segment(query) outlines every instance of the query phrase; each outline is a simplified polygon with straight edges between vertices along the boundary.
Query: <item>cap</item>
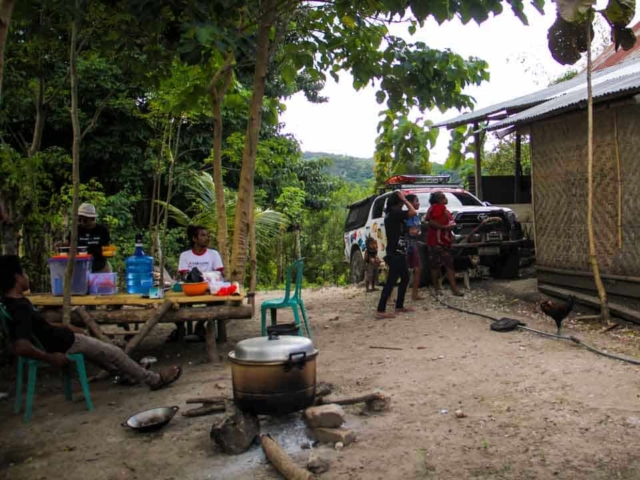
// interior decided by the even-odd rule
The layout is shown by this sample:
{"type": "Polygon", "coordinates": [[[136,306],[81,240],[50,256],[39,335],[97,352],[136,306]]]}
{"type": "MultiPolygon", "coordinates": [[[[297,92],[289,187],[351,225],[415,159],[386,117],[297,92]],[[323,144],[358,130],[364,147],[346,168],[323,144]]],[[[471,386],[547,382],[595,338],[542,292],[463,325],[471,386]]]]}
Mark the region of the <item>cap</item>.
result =
{"type": "Polygon", "coordinates": [[[81,204],[78,210],[78,215],[80,216],[92,218],[96,218],[97,217],[96,210],[94,205],[89,203],[84,203],[82,204],[81,204]]]}

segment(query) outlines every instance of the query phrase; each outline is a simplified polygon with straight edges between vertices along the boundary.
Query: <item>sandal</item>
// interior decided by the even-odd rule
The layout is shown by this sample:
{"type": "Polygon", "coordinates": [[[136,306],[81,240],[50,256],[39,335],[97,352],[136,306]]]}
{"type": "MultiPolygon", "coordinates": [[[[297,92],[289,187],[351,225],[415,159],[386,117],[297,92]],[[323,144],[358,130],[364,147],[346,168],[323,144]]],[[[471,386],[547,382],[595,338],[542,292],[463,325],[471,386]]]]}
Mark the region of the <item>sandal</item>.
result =
{"type": "Polygon", "coordinates": [[[179,379],[182,373],[182,368],[178,366],[174,366],[159,371],[158,373],[160,376],[160,380],[157,384],[150,387],[151,390],[157,390],[165,387],[173,383],[179,379]]]}
{"type": "Polygon", "coordinates": [[[395,312],[400,313],[410,313],[415,311],[416,310],[410,307],[404,307],[402,308],[397,308],[396,307],[395,312]]]}
{"type": "Polygon", "coordinates": [[[460,297],[464,297],[464,293],[459,291],[453,291],[452,294],[453,296],[460,297]]]}
{"type": "Polygon", "coordinates": [[[376,312],[375,318],[378,319],[394,318],[397,316],[393,313],[383,312],[376,312]]]}

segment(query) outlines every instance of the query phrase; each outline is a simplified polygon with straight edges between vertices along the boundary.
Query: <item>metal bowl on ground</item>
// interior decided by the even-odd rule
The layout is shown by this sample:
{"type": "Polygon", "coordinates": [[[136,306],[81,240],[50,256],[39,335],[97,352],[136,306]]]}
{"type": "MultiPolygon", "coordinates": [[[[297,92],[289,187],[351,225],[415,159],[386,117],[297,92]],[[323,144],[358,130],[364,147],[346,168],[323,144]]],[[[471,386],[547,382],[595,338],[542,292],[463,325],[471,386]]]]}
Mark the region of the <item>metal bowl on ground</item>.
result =
{"type": "Polygon", "coordinates": [[[319,353],[309,338],[295,336],[271,334],[270,336],[247,339],[237,343],[234,351],[229,353],[229,359],[232,365],[232,377],[234,401],[241,410],[255,414],[272,415],[282,415],[306,408],[314,403],[316,386],[316,358],[319,353]]]}
{"type": "Polygon", "coordinates": [[[135,431],[140,432],[147,432],[157,430],[165,426],[175,415],[179,409],[179,406],[165,407],[157,408],[138,413],[130,417],[120,425],[130,428],[135,431]]]}

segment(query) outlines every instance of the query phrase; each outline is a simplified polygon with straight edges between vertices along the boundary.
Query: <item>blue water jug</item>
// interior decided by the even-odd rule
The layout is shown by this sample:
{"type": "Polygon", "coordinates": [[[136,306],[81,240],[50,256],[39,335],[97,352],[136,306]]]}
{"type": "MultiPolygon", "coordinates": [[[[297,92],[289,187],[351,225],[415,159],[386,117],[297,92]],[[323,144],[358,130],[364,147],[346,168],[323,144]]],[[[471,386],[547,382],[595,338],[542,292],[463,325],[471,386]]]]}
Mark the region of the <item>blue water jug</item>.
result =
{"type": "Polygon", "coordinates": [[[142,235],[138,234],[136,237],[135,250],[134,255],[126,258],[126,286],[128,294],[134,294],[149,295],[149,288],[153,286],[153,257],[145,255],[142,242],[142,235]]]}

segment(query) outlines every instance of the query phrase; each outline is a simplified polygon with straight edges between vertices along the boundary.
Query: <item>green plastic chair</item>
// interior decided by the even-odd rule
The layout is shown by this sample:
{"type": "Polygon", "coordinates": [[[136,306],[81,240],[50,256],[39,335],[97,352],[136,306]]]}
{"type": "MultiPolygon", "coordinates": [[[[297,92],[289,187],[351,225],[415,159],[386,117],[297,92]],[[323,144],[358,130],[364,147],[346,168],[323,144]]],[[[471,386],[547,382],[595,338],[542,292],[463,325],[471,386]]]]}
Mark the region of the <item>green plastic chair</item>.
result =
{"type": "Polygon", "coordinates": [[[284,298],[273,299],[262,302],[261,307],[261,332],[262,336],[267,336],[266,323],[266,315],[269,310],[271,314],[271,325],[277,325],[277,309],[291,308],[293,312],[295,323],[298,327],[298,334],[301,335],[300,324],[300,316],[297,308],[300,309],[308,337],[312,340],[312,335],[310,330],[305,306],[301,296],[303,273],[303,258],[286,267],[286,286],[284,298]],[[291,295],[291,285],[292,281],[291,277],[295,272],[295,287],[293,295],[291,295]]]}
{"type": "MultiPolygon", "coordinates": [[[[50,367],[51,365],[45,362],[27,358],[19,355],[18,359],[16,389],[16,395],[14,407],[14,413],[18,414],[21,410],[22,404],[23,378],[26,365],[28,374],[26,403],[25,408],[24,422],[28,423],[32,415],[33,400],[35,395],[35,390],[38,367],[50,367]]],[[[91,398],[89,386],[83,354],[68,354],[67,357],[71,362],[75,363],[88,411],[93,411],[94,407],[91,398]]],[[[65,396],[68,401],[72,401],[71,371],[70,367],[63,368],[63,383],[65,396]]],[[[10,316],[4,305],[0,303],[0,323],[5,334],[9,337],[9,331],[7,322],[13,321],[10,316]]],[[[37,349],[45,350],[37,338],[33,337],[32,342],[37,349]]]]}

